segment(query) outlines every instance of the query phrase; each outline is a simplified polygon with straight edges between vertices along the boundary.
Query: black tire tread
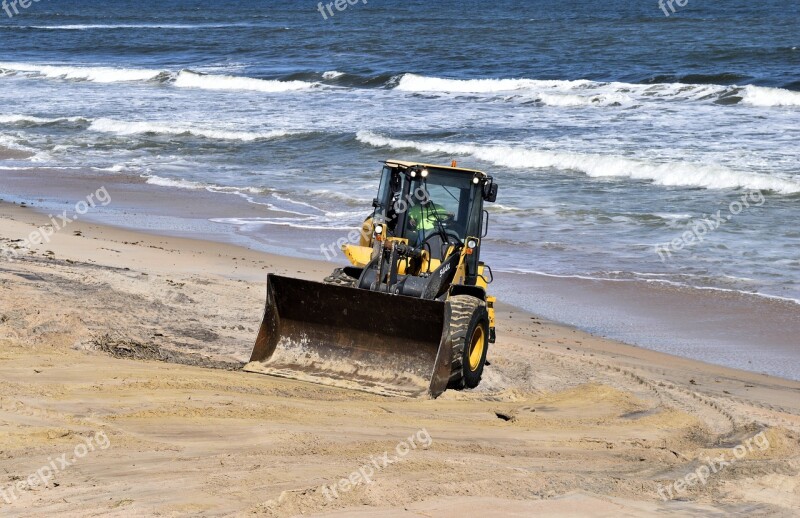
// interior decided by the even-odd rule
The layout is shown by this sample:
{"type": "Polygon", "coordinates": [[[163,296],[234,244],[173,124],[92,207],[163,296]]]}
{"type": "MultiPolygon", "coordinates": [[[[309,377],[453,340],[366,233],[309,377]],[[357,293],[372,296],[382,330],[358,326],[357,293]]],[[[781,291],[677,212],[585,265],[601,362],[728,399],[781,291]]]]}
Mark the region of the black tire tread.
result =
{"type": "Polygon", "coordinates": [[[474,314],[479,308],[486,306],[485,302],[477,298],[467,295],[458,295],[448,298],[451,305],[450,338],[450,342],[452,350],[451,371],[449,387],[459,390],[465,388],[465,382],[463,372],[463,356],[467,333],[474,314]]]}

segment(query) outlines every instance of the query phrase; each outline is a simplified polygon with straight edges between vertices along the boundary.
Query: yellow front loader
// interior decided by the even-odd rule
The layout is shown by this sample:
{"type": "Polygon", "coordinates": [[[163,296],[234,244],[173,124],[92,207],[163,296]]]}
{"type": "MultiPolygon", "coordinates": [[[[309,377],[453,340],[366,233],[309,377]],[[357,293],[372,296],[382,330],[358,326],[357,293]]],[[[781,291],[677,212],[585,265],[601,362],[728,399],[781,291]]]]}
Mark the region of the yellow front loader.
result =
{"type": "Polygon", "coordinates": [[[492,279],[491,269],[480,260],[481,243],[488,227],[488,215],[482,204],[496,201],[498,187],[491,176],[475,170],[402,161],[384,162],[378,196],[373,202],[373,212],[363,225],[360,243],[346,244],[342,250],[353,266],[338,268],[321,283],[269,275],[264,317],[247,371],[390,395],[437,397],[448,388],[474,388],[480,384],[489,344],[495,342],[494,299],[485,290],[492,279]]]}

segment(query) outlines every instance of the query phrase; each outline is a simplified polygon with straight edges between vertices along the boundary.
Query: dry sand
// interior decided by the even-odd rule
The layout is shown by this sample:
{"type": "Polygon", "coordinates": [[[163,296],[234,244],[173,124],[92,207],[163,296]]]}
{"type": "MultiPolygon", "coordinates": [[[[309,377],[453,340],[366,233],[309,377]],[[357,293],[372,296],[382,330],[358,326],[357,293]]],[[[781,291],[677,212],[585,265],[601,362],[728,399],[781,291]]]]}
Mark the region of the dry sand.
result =
{"type": "MultiPolygon", "coordinates": [[[[250,351],[263,309],[266,272],[320,280],[334,265],[272,256],[222,244],[152,236],[76,222],[56,235],[53,241],[0,264],[0,485],[1,514],[12,516],[133,516],[238,515],[409,516],[730,516],[800,516],[800,383],[704,364],[600,339],[505,306],[499,308],[498,335],[482,385],[475,391],[447,392],[436,401],[391,398],[239,372],[250,351]],[[28,484],[28,477],[99,433],[108,438],[108,448],[97,448],[56,473],[48,486],[28,484]],[[671,485],[721,455],[734,459],[732,448],[756,436],[759,441],[737,460],[678,493],[671,485]],[[372,463],[371,484],[360,483],[329,498],[320,490],[372,463]],[[418,446],[384,468],[382,459],[413,435],[418,446]],[[658,488],[673,490],[674,498],[664,502],[658,488]],[[430,447],[422,448],[419,437],[430,437],[430,447]]],[[[0,246],[11,246],[47,220],[30,209],[0,203],[0,246]]]]}

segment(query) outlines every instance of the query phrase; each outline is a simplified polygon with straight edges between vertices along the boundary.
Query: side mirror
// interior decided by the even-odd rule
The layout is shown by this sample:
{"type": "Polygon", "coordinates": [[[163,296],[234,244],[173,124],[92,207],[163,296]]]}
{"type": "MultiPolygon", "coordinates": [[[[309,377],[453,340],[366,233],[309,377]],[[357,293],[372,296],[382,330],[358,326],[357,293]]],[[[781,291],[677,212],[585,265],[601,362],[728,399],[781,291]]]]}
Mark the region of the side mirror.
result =
{"type": "Polygon", "coordinates": [[[498,188],[498,184],[492,182],[484,185],[483,194],[485,201],[490,202],[495,202],[497,198],[498,188]]]}

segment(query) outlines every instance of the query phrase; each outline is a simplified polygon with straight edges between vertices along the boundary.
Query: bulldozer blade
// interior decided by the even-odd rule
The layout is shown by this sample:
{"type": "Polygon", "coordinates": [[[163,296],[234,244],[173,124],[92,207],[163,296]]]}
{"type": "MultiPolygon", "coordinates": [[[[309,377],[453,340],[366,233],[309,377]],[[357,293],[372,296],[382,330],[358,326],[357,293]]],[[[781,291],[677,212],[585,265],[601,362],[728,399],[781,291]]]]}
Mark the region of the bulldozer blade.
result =
{"type": "Polygon", "coordinates": [[[269,274],[267,284],[267,297],[265,313],[250,361],[245,367],[245,371],[388,395],[436,397],[445,390],[449,381],[452,354],[449,348],[449,305],[443,302],[419,299],[278,276],[269,274]]]}

